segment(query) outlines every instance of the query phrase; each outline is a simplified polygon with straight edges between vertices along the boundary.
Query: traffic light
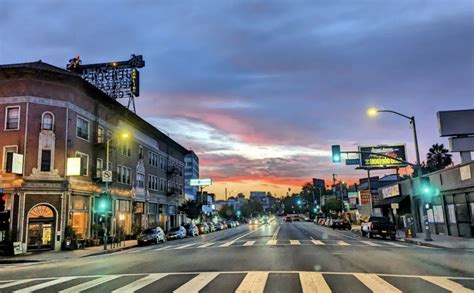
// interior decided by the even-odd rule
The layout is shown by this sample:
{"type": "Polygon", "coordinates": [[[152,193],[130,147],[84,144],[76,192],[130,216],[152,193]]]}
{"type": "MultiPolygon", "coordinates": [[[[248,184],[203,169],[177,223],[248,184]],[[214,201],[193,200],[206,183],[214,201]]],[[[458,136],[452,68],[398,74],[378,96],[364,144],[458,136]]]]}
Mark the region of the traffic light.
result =
{"type": "Polygon", "coordinates": [[[2,192],[0,192],[0,212],[3,212],[5,210],[7,198],[7,195],[2,192]]]}
{"type": "Polygon", "coordinates": [[[335,163],[341,163],[342,157],[341,159],[341,154],[340,145],[332,145],[332,162],[335,163]]]}
{"type": "Polygon", "coordinates": [[[100,213],[107,213],[111,212],[111,203],[110,198],[107,193],[102,193],[99,197],[97,204],[97,211],[100,213]]]}

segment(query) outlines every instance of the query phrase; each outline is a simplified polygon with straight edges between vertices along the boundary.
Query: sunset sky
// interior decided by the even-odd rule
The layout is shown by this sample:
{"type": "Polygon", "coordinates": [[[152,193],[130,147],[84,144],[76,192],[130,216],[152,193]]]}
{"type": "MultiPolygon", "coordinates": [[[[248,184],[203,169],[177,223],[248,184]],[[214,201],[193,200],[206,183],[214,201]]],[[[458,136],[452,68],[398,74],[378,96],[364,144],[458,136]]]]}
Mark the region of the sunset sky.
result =
{"type": "MultiPolygon", "coordinates": [[[[474,108],[474,1],[319,1],[266,1],[119,1],[112,4],[98,4],[94,1],[36,1],[39,5],[31,5],[29,1],[0,1],[0,64],[26,62],[40,60],[64,68],[69,58],[79,54],[84,63],[93,63],[126,60],[133,54],[142,54],[147,65],[141,69],[141,95],[137,100],[137,113],[187,148],[193,149],[200,158],[201,178],[213,178],[214,184],[210,190],[222,197],[225,186],[233,194],[252,190],[271,191],[279,196],[286,193],[289,187],[296,192],[302,184],[314,177],[329,179],[335,172],[339,179],[351,182],[365,174],[349,166],[333,165],[330,160],[331,144],[340,144],[343,150],[355,150],[360,144],[407,143],[409,161],[414,161],[413,136],[407,120],[386,113],[375,119],[367,118],[366,111],[371,105],[416,116],[419,132],[420,150],[423,157],[432,143],[441,142],[447,146],[447,139],[438,137],[436,111],[474,108]]],[[[379,175],[391,173],[387,170],[379,175]]]]}

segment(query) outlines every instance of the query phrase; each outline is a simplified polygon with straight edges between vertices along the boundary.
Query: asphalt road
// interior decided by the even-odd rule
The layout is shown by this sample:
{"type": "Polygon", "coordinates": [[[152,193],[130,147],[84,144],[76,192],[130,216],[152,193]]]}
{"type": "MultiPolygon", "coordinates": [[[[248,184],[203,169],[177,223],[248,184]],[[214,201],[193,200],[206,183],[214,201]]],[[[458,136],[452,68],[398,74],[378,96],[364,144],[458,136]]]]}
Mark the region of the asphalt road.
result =
{"type": "Polygon", "coordinates": [[[258,226],[243,225],[239,227],[196,237],[173,241],[162,244],[136,248],[111,254],[78,259],[0,269],[0,292],[22,291],[53,292],[61,291],[70,292],[134,292],[296,292],[450,292],[474,292],[474,253],[466,250],[428,248],[396,241],[362,238],[350,231],[337,231],[305,222],[286,223],[278,222],[270,225],[258,226]]]}

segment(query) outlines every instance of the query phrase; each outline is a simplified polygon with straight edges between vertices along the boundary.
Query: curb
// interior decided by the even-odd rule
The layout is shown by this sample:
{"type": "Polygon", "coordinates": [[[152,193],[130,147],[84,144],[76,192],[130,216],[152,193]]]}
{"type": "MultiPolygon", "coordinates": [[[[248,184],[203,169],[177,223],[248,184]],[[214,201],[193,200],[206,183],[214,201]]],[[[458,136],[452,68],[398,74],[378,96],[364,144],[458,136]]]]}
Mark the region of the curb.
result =
{"type": "Polygon", "coordinates": [[[79,257],[80,258],[84,258],[92,256],[96,256],[101,255],[113,253],[126,250],[133,248],[138,247],[138,245],[131,245],[133,246],[129,246],[115,249],[109,249],[105,251],[102,251],[79,257]]]}
{"type": "Polygon", "coordinates": [[[423,246],[437,248],[448,248],[446,247],[430,243],[420,241],[407,238],[402,238],[401,241],[413,244],[420,246],[423,246]]]}

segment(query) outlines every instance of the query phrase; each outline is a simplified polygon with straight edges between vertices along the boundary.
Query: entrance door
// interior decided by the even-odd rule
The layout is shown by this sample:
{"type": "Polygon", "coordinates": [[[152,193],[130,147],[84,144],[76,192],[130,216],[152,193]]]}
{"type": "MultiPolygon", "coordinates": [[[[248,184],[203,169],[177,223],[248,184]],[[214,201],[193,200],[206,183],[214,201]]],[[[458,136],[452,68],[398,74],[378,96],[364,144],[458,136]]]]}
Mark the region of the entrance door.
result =
{"type": "Polygon", "coordinates": [[[27,240],[28,250],[49,250],[54,249],[54,237],[55,219],[54,214],[52,209],[45,205],[35,206],[29,213],[28,232],[28,238],[27,240]]]}

